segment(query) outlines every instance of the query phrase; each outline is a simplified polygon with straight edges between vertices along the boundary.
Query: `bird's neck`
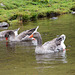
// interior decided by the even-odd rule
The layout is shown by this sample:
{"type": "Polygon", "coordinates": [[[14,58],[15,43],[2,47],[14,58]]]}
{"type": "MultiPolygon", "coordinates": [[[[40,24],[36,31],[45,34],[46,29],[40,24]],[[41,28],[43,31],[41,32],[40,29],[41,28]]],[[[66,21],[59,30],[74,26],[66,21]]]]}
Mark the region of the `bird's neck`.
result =
{"type": "Polygon", "coordinates": [[[11,36],[9,38],[10,41],[15,39],[15,35],[11,36]]]}
{"type": "Polygon", "coordinates": [[[42,46],[42,40],[41,35],[38,39],[37,37],[37,42],[38,46],[42,46]]]}

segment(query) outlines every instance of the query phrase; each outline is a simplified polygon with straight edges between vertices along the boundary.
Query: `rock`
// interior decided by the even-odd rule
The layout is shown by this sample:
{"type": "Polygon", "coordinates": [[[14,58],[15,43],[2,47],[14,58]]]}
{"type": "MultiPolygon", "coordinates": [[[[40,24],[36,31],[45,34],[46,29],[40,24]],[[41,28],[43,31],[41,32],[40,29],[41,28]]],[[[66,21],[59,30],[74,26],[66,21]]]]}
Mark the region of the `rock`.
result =
{"type": "Polygon", "coordinates": [[[71,14],[75,14],[75,11],[74,11],[72,12],[71,13],[71,14]]]}
{"type": "Polygon", "coordinates": [[[9,24],[7,22],[3,22],[1,23],[0,24],[0,28],[7,27],[9,27],[9,24]]]}
{"type": "Polygon", "coordinates": [[[58,19],[58,17],[53,17],[51,18],[50,19],[56,20],[54,19],[58,19]]]}
{"type": "Polygon", "coordinates": [[[0,3],[1,6],[6,6],[2,3],[0,3]]]}

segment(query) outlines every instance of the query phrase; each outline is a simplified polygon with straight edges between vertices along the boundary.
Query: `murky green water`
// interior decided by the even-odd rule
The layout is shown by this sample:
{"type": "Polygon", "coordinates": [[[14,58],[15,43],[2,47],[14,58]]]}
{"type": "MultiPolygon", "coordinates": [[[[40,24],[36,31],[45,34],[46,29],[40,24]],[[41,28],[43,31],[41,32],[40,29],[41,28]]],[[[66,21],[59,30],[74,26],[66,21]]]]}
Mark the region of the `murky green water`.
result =
{"type": "MultiPolygon", "coordinates": [[[[40,55],[35,55],[34,49],[35,51],[35,46],[34,46],[30,43],[23,42],[17,43],[7,42],[4,40],[5,41],[0,41],[0,75],[59,75],[57,74],[62,75],[75,75],[75,40],[74,42],[75,38],[75,15],[68,14],[70,15],[64,15],[57,17],[59,18],[55,20],[45,19],[39,20],[35,22],[30,22],[26,23],[23,27],[23,25],[19,25],[20,29],[19,33],[27,29],[30,29],[35,27],[39,25],[40,26],[38,30],[41,34],[42,35],[43,43],[47,41],[51,40],[57,36],[58,35],[65,34],[67,38],[66,39],[65,43],[67,47],[68,50],[67,51],[65,56],[63,58],[61,52],[60,54],[56,54],[40,55]]],[[[14,29],[18,28],[18,24],[17,26],[12,26],[8,28],[10,29],[14,29]]]]}

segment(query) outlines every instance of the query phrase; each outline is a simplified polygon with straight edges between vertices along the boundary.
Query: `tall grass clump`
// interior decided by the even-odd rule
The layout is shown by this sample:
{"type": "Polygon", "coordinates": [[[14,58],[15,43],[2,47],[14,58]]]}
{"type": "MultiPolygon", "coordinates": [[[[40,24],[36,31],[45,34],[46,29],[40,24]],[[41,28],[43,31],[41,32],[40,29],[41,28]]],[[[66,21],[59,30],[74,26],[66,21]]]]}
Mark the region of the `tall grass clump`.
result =
{"type": "Polygon", "coordinates": [[[22,15],[22,21],[25,22],[29,20],[29,16],[27,15],[22,15]]]}
{"type": "Polygon", "coordinates": [[[39,13],[34,13],[30,14],[32,15],[30,18],[31,21],[33,21],[37,20],[38,14],[39,13]]]}

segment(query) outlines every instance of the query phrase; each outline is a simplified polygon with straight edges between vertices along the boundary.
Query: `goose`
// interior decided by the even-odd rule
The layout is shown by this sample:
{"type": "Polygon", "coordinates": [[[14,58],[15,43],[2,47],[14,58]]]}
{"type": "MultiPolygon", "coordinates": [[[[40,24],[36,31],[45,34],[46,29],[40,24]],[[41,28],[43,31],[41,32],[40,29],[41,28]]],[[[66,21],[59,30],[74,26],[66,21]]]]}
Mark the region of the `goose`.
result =
{"type": "Polygon", "coordinates": [[[56,52],[63,51],[63,49],[67,48],[66,47],[64,43],[66,37],[63,33],[60,37],[56,38],[53,39],[53,40],[45,42],[42,46],[42,41],[41,34],[38,32],[36,32],[32,34],[28,37],[30,38],[34,37],[33,38],[37,39],[37,45],[35,49],[35,53],[38,54],[43,54],[52,53],[56,52]]]}
{"type": "Polygon", "coordinates": [[[29,34],[30,35],[35,32],[37,32],[37,30],[39,27],[38,25],[37,27],[32,29],[21,32],[19,35],[15,36],[14,32],[12,31],[9,32],[5,34],[5,36],[6,40],[13,41],[31,41],[32,39],[36,40],[33,38],[29,38],[29,34]]]}
{"type": "Polygon", "coordinates": [[[10,32],[11,31],[15,34],[16,37],[18,34],[18,32],[20,28],[14,30],[5,30],[0,32],[0,36],[1,38],[5,37],[5,34],[10,32]]]}

